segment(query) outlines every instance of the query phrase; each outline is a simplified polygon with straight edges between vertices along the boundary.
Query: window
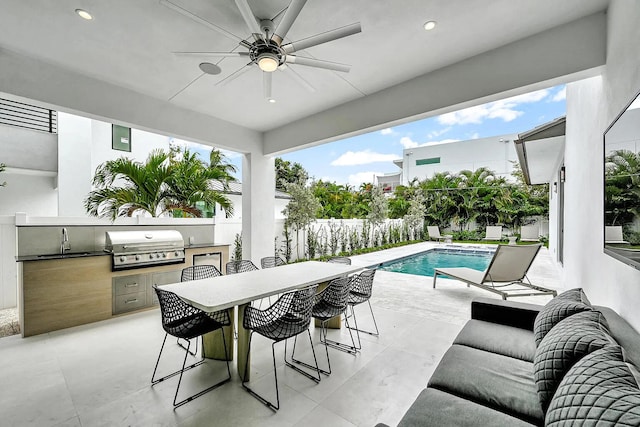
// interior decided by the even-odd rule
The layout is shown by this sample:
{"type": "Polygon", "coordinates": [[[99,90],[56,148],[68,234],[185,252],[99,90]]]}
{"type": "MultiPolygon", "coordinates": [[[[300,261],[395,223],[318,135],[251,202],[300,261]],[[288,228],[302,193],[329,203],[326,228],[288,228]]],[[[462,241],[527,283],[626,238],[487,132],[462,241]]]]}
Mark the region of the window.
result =
{"type": "Polygon", "coordinates": [[[421,159],[417,159],[416,162],[416,166],[432,164],[436,164],[440,163],[440,157],[435,157],[433,158],[421,159]]]}
{"type": "Polygon", "coordinates": [[[112,127],[112,149],[122,151],[131,152],[131,130],[130,128],[113,124],[112,127]]]}

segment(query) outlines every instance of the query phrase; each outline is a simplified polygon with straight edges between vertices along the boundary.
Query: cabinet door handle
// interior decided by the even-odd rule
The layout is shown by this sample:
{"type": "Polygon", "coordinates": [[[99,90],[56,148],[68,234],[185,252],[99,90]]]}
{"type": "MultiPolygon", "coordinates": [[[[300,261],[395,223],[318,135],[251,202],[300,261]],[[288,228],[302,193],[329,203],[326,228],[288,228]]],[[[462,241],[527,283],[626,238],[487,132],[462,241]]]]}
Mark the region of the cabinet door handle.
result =
{"type": "Polygon", "coordinates": [[[139,284],[135,282],[130,284],[125,284],[125,288],[137,287],[138,285],[139,284]]]}
{"type": "Polygon", "coordinates": [[[138,301],[138,300],[136,297],[135,299],[131,299],[127,300],[123,303],[128,304],[139,302],[138,301]]]}

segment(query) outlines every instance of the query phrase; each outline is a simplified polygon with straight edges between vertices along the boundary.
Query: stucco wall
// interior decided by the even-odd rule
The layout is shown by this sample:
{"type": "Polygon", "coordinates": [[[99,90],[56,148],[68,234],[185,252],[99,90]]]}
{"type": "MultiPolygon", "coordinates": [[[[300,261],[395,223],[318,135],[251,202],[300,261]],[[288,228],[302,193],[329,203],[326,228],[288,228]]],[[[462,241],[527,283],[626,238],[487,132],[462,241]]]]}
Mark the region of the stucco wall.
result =
{"type": "Polygon", "coordinates": [[[602,155],[603,133],[608,125],[640,89],[640,57],[637,50],[640,45],[640,2],[633,0],[613,0],[608,11],[607,65],[602,76],[570,84],[567,89],[567,134],[565,155],[566,173],[565,226],[565,260],[563,274],[567,288],[580,286],[584,288],[592,302],[614,308],[636,328],[640,331],[640,312],[637,308],[640,303],[640,272],[604,254],[603,249],[602,177],[603,173],[602,155]]]}

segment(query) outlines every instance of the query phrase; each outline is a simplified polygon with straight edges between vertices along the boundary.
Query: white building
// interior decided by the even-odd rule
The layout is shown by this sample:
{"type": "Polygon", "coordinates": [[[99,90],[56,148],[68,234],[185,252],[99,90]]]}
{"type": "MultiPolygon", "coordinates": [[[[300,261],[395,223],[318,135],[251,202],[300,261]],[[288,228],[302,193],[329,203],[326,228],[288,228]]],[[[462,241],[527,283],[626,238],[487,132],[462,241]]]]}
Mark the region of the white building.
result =
{"type": "Polygon", "coordinates": [[[513,142],[518,134],[507,134],[491,137],[459,141],[428,144],[413,148],[403,150],[402,160],[393,161],[402,170],[400,182],[405,185],[415,178],[421,180],[432,177],[435,173],[446,172],[457,173],[463,170],[469,170],[474,171],[482,167],[487,168],[495,172],[497,177],[504,177],[511,180],[514,162],[518,160],[513,142]]]}

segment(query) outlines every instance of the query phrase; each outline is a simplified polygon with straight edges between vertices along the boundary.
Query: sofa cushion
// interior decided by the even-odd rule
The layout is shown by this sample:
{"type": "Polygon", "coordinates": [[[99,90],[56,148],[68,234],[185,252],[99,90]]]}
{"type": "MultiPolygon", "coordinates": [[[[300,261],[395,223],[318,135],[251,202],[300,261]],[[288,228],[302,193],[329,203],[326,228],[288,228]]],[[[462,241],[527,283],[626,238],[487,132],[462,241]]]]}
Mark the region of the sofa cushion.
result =
{"type": "Polygon", "coordinates": [[[423,390],[399,423],[398,427],[430,426],[439,427],[451,425],[462,426],[505,427],[503,426],[517,427],[531,426],[531,424],[490,408],[434,388],[428,388],[423,390]]]}
{"type": "Polygon", "coordinates": [[[539,399],[543,409],[547,408],[560,382],[568,370],[579,360],[586,355],[607,345],[615,343],[609,335],[608,327],[604,316],[598,311],[593,310],[579,313],[564,319],[555,325],[542,340],[535,353],[534,364],[534,375],[539,399]]]}
{"type": "Polygon", "coordinates": [[[577,288],[565,292],[559,295],[548,302],[536,317],[534,324],[534,334],[537,347],[544,337],[557,323],[565,318],[577,313],[584,311],[591,310],[591,306],[581,288],[577,288]]]}
{"type": "Polygon", "coordinates": [[[482,350],[500,354],[531,362],[533,361],[536,349],[533,332],[530,330],[479,320],[470,320],[466,324],[456,338],[454,344],[464,345],[482,350]]]}
{"type": "Polygon", "coordinates": [[[542,424],[545,417],[538,399],[533,376],[533,364],[526,361],[461,345],[453,344],[443,357],[429,382],[429,386],[494,409],[531,423],[542,424]]]}
{"type": "Polygon", "coordinates": [[[561,382],[551,402],[546,415],[546,426],[555,427],[585,425],[612,426],[640,426],[640,390],[634,377],[624,361],[621,347],[616,345],[610,345],[585,356],[572,367],[561,382]]]}

